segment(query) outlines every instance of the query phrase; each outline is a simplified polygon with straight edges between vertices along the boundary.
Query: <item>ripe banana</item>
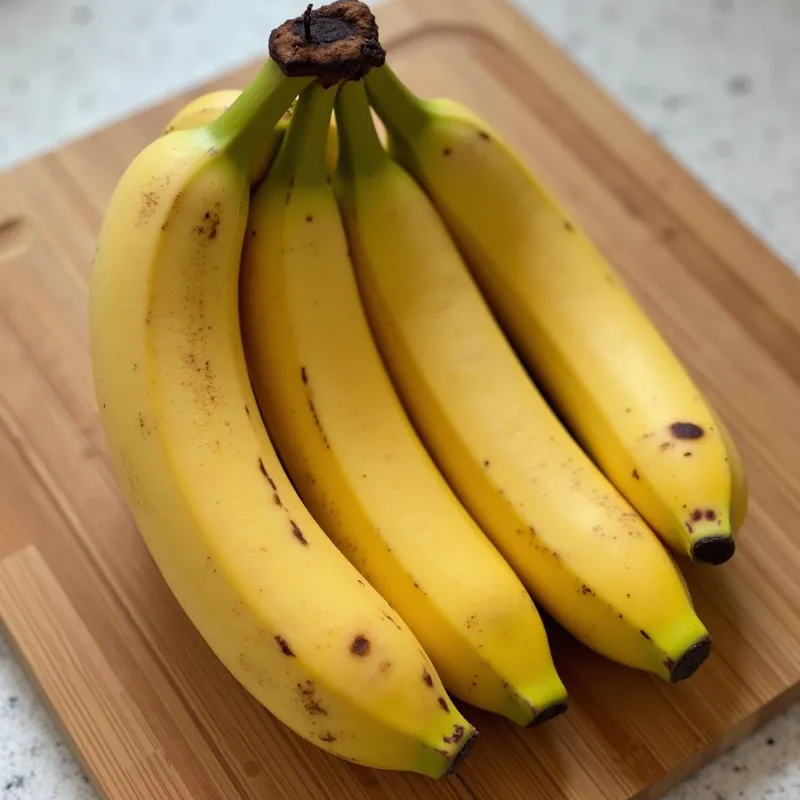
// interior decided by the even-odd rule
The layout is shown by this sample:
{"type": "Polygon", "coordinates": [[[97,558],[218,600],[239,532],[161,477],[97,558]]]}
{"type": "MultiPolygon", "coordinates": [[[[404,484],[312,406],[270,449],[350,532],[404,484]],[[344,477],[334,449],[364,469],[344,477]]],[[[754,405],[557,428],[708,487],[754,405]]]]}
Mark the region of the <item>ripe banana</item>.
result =
{"type": "Polygon", "coordinates": [[[739,455],[730,439],[724,436],[705,397],[603,257],[534,178],[497,133],[471,111],[451,101],[424,101],[412,95],[387,66],[370,76],[367,83],[373,105],[387,127],[394,155],[421,183],[448,224],[488,300],[541,386],[582,444],[615,485],[675,552],[691,556],[696,561],[719,565],[733,556],[735,535],[747,509],[747,485],[739,455]]]}
{"type": "MultiPolygon", "coordinates": [[[[179,130],[186,130],[213,122],[241,95],[240,90],[221,90],[198,97],[191,101],[172,118],[165,128],[164,134],[179,130]]],[[[254,169],[253,187],[257,187],[264,179],[282,143],[292,115],[292,110],[290,107],[275,128],[266,150],[254,169]]],[[[328,177],[333,176],[338,156],[338,138],[335,123],[332,118],[326,148],[326,169],[328,177]]]]}
{"type": "Polygon", "coordinates": [[[455,767],[471,742],[473,730],[448,701],[435,669],[403,622],[390,620],[391,610],[320,530],[295,493],[263,428],[248,378],[239,326],[238,299],[239,264],[249,206],[249,171],[266,142],[264,137],[311,78],[286,78],[272,60],[237,102],[212,125],[166,135],[142,152],[124,174],[112,198],[101,231],[91,294],[91,345],[97,397],[114,469],[145,541],[170,588],[215,654],[247,690],[299,735],[336,755],[374,767],[417,771],[436,778],[455,767]]]}
{"type": "Polygon", "coordinates": [[[555,672],[542,622],[524,587],[452,493],[411,426],[382,363],[363,310],[336,201],[325,173],[324,154],[336,90],[312,88],[300,95],[287,137],[271,172],[254,197],[244,255],[241,288],[242,325],[249,370],[268,429],[291,478],[313,515],[341,550],[408,623],[437,667],[447,689],[470,704],[505,715],[524,726],[546,720],[566,709],[566,690],[555,672]]]}
{"type": "Polygon", "coordinates": [[[649,670],[672,682],[688,678],[710,653],[710,638],[694,611],[680,574],[665,548],[571,438],[531,382],[490,313],[437,212],[413,179],[392,161],[378,140],[362,85],[350,84],[341,89],[336,108],[342,148],[334,187],[340,201],[364,302],[387,366],[414,422],[449,482],[542,606],[576,637],[599,652],[626,665],[649,670]]]}

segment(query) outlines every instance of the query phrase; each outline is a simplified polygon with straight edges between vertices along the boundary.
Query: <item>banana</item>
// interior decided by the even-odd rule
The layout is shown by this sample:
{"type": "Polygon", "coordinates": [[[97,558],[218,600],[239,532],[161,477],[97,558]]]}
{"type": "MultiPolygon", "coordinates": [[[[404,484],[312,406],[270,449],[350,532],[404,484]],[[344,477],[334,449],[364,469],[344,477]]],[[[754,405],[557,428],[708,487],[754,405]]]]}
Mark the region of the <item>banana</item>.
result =
{"type": "Polygon", "coordinates": [[[524,587],[452,493],[411,426],[382,363],[362,307],[337,204],[325,173],[324,154],[336,90],[312,88],[300,96],[285,143],[267,179],[254,196],[243,261],[241,288],[242,327],[250,373],[265,420],[287,471],[313,515],[339,548],[408,623],[432,659],[449,691],[475,706],[504,715],[525,726],[547,720],[566,709],[566,692],[553,665],[543,624],[524,587]]]}
{"type": "Polygon", "coordinates": [[[571,438],[531,382],[488,309],[437,212],[421,188],[383,149],[372,122],[363,85],[343,86],[336,107],[342,147],[334,187],[340,202],[364,302],[386,363],[412,419],[451,485],[539,602],[562,625],[585,644],[622,664],[650,671],[673,683],[689,677],[710,653],[710,638],[694,611],[680,573],[665,548],[571,438]]]}
{"type": "MultiPolygon", "coordinates": [[[[185,130],[214,122],[242,93],[238,90],[219,90],[193,99],[172,118],[164,129],[165,134],[178,130],[185,130]]],[[[264,179],[282,143],[292,115],[292,110],[290,107],[276,126],[266,149],[254,168],[253,186],[257,187],[264,179]]],[[[333,174],[338,156],[338,137],[334,119],[332,118],[326,150],[326,171],[330,178],[333,174]]]]}
{"type": "Polygon", "coordinates": [[[239,326],[238,299],[239,264],[249,206],[250,170],[280,116],[311,78],[287,78],[271,60],[238,101],[212,125],[166,135],[145,149],[125,172],[108,207],[100,235],[91,292],[91,346],[97,398],[113,466],[141,533],[168,585],[209,646],[238,681],[271,712],[305,739],[343,758],[378,768],[416,771],[436,778],[453,769],[468,751],[474,730],[447,700],[439,676],[404,623],[390,620],[391,608],[359,575],[313,521],[287,478],[261,422],[248,377],[239,326]]]}
{"type": "Polygon", "coordinates": [[[388,129],[394,155],[421,183],[442,214],[486,296],[531,371],[572,431],[613,483],[675,552],[709,564],[722,564],[735,554],[735,540],[747,503],[747,486],[741,459],[730,437],[724,436],[713,411],[680,362],[602,256],[494,131],[471,111],[451,101],[424,101],[412,95],[386,66],[367,79],[371,102],[388,129]]]}

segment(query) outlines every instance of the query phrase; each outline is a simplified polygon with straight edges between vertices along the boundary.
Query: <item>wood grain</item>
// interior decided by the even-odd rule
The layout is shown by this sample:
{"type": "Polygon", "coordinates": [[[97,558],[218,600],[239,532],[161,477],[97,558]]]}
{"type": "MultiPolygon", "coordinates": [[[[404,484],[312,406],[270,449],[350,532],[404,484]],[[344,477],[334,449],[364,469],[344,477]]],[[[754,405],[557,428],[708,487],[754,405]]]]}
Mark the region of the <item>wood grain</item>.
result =
{"type": "Polygon", "coordinates": [[[497,798],[608,800],[658,797],[693,769],[728,747],[800,696],[800,544],[794,533],[800,498],[800,281],[514,10],[495,0],[487,20],[485,0],[398,0],[378,13],[393,65],[418,92],[459,98],[493,120],[605,251],[722,414],[740,444],[752,483],[753,507],[736,560],[723,570],[685,569],[699,611],[715,639],[715,654],[693,681],[675,687],[612,665],[553,628],[554,655],[572,698],[572,712],[537,731],[521,731],[484,713],[464,709],[483,733],[479,745],[456,777],[435,784],[419,777],[367,771],[329,757],[287,731],[237,685],[210,652],[172,598],[135,530],[110,471],[96,414],[88,353],[87,288],[96,236],[103,209],[124,167],[190,96],[209,89],[244,85],[256,64],[0,176],[0,541],[0,613],[13,641],[99,790],[110,798],[497,798]]]}

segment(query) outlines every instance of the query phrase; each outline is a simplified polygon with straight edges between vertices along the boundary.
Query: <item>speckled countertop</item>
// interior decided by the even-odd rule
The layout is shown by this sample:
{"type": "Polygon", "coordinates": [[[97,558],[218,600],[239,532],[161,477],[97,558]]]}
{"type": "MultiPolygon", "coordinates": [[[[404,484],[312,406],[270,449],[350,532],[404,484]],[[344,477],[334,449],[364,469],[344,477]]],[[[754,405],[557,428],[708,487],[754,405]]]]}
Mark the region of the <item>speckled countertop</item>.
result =
{"type": "MultiPolygon", "coordinates": [[[[796,144],[800,118],[800,0],[516,0],[551,35],[715,193],[799,272],[800,268],[800,149],[796,144]]],[[[0,0],[0,169],[12,165],[263,53],[267,31],[277,22],[297,13],[300,0],[240,0],[236,2],[164,0],[0,0]]],[[[94,800],[95,796],[6,644],[0,640],[0,799],[13,800],[94,800]]],[[[669,800],[800,799],[800,710],[798,706],[673,792],[669,800]]]]}

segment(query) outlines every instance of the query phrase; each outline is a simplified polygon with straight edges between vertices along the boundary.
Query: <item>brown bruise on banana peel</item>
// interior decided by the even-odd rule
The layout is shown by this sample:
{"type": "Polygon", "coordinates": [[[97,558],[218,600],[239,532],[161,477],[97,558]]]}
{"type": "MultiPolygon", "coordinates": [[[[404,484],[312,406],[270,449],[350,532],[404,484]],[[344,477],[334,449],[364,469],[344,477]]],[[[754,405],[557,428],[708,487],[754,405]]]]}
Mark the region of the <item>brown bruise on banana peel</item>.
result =
{"type": "Polygon", "coordinates": [[[305,537],[301,529],[294,520],[290,520],[290,525],[293,536],[304,546],[308,546],[308,542],[305,537]]]}
{"type": "Polygon", "coordinates": [[[673,437],[678,440],[694,440],[701,439],[705,434],[704,429],[696,424],[691,422],[682,421],[678,421],[670,424],[670,432],[673,437]]]}
{"type": "Polygon", "coordinates": [[[148,221],[155,213],[160,202],[160,197],[158,192],[154,191],[146,191],[142,193],[142,201],[139,219],[139,223],[142,224],[148,221]]]}
{"type": "MultiPolygon", "coordinates": [[[[284,506],[276,485],[274,481],[267,471],[262,459],[259,458],[259,469],[261,473],[267,481],[272,491],[272,496],[273,502],[277,507],[282,509],[284,506]]],[[[292,520],[290,520],[293,534],[300,540],[302,544],[306,545],[308,544],[300,530],[292,520]]],[[[248,414],[249,417],[249,409],[248,414]]]]}
{"type": "MultiPolygon", "coordinates": [[[[666,451],[674,449],[678,443],[684,442],[683,457],[691,457],[694,453],[686,448],[689,443],[696,442],[702,439],[705,435],[705,430],[700,426],[695,423],[688,421],[676,421],[667,426],[666,433],[668,438],[660,444],[661,451],[666,451]]],[[[655,434],[647,434],[645,438],[655,434]]],[[[630,410],[626,408],[626,413],[630,410]]]]}
{"type": "Polygon", "coordinates": [[[259,470],[263,476],[269,484],[274,493],[277,491],[277,486],[274,481],[269,474],[263,461],[260,457],[258,461],[259,470]]]}
{"type": "Polygon", "coordinates": [[[361,657],[365,657],[370,654],[371,646],[370,640],[362,634],[358,634],[354,638],[350,646],[350,651],[354,656],[361,657]]]}
{"type": "Polygon", "coordinates": [[[402,630],[401,626],[397,622],[391,615],[382,612],[383,618],[389,622],[398,630],[402,630]]]}
{"type": "Polygon", "coordinates": [[[288,20],[271,34],[269,45],[270,56],[288,77],[316,77],[324,87],[329,88],[342,81],[360,81],[372,68],[383,66],[387,55],[380,43],[377,23],[368,6],[358,0],[341,0],[309,12],[303,16],[288,20]]]}
{"type": "Polygon", "coordinates": [[[316,685],[312,680],[307,680],[303,683],[297,683],[297,689],[300,701],[305,711],[310,717],[327,716],[328,712],[321,704],[317,698],[316,693],[316,685]]]}
{"type": "Polygon", "coordinates": [[[321,436],[326,449],[331,449],[330,444],[321,422],[313,397],[312,389],[310,385],[308,371],[305,367],[301,367],[301,379],[306,395],[306,399],[309,411],[311,413],[313,421],[321,436]]]}
{"type": "Polygon", "coordinates": [[[282,637],[276,635],[274,638],[279,647],[284,655],[288,657],[295,657],[295,654],[290,647],[287,641],[282,637]]]}
{"type": "Polygon", "coordinates": [[[193,228],[193,233],[198,236],[209,240],[210,241],[216,239],[218,230],[221,223],[220,212],[220,204],[216,203],[214,208],[205,212],[199,224],[193,228]]]}
{"type": "Polygon", "coordinates": [[[462,739],[464,735],[465,731],[464,727],[460,725],[456,725],[451,735],[443,737],[443,741],[448,744],[455,744],[459,743],[462,739]]]}

